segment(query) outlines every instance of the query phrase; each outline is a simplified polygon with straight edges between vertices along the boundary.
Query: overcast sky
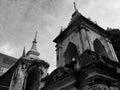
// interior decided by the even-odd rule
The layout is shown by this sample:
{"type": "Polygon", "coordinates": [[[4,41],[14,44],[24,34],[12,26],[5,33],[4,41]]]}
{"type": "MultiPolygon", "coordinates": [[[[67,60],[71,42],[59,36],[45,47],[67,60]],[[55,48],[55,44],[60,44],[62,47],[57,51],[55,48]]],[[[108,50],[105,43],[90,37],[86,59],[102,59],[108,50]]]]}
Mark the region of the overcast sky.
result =
{"type": "Polygon", "coordinates": [[[0,52],[18,58],[22,55],[22,51],[24,46],[26,47],[26,51],[28,51],[31,47],[34,36],[36,31],[38,31],[37,44],[38,51],[40,52],[40,58],[43,59],[49,63],[51,67],[50,67],[49,71],[51,71],[55,68],[56,64],[56,62],[55,43],[53,43],[53,39],[59,34],[61,26],[66,27],[67,27],[68,24],[71,18],[71,16],[74,11],[73,2],[75,1],[78,9],[80,13],[86,17],[90,17],[93,21],[97,21],[97,24],[104,28],[105,30],[107,27],[116,28],[120,28],[120,0],[0,0],[0,52]]]}

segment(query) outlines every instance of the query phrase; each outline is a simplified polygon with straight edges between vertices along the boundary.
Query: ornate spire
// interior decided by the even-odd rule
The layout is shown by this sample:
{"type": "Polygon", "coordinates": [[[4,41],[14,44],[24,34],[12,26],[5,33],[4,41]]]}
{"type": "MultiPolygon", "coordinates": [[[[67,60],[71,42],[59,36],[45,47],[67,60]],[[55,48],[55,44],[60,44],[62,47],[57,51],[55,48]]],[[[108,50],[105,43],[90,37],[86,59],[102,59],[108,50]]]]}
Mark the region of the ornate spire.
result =
{"type": "Polygon", "coordinates": [[[34,38],[34,39],[32,43],[33,43],[31,49],[27,52],[27,56],[32,56],[32,58],[33,58],[40,55],[40,54],[37,50],[36,46],[37,42],[37,38],[36,40],[37,36],[37,30],[34,38]]]}
{"type": "Polygon", "coordinates": [[[22,55],[22,57],[25,57],[26,56],[25,51],[25,47],[24,47],[22,55]]]}
{"type": "Polygon", "coordinates": [[[36,30],[35,36],[33,42],[33,43],[37,43],[37,39],[36,41],[37,36],[37,32],[36,30]]]}

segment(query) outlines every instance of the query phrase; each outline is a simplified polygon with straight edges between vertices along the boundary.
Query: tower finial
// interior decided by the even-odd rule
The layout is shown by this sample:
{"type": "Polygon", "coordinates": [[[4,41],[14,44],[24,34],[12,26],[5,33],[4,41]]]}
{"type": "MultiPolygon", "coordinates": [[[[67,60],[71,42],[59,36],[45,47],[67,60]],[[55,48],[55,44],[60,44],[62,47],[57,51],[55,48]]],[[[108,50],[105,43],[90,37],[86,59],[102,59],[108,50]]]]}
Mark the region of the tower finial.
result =
{"type": "Polygon", "coordinates": [[[33,42],[33,43],[37,43],[37,39],[36,41],[37,36],[37,32],[36,30],[35,36],[33,42]]]}
{"type": "Polygon", "coordinates": [[[24,45],[23,54],[22,52],[22,57],[25,57],[26,56],[25,51],[25,47],[24,45]]]}
{"type": "Polygon", "coordinates": [[[74,7],[75,11],[77,11],[76,4],[74,0],[74,7]]]}

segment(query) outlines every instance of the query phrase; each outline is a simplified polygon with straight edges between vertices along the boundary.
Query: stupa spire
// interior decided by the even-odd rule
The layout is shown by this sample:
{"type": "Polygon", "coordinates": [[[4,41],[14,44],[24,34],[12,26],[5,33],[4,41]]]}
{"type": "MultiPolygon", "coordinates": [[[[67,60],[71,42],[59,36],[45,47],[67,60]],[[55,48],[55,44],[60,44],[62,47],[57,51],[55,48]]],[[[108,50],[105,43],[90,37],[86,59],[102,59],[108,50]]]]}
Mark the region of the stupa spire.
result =
{"type": "Polygon", "coordinates": [[[37,36],[37,32],[36,30],[35,36],[33,42],[33,43],[37,43],[37,38],[36,40],[37,36]]]}
{"type": "Polygon", "coordinates": [[[36,31],[34,39],[32,43],[33,43],[31,49],[27,52],[27,56],[31,56],[36,57],[34,56],[39,56],[40,54],[37,50],[36,43],[37,45],[37,31],[36,31]]]}

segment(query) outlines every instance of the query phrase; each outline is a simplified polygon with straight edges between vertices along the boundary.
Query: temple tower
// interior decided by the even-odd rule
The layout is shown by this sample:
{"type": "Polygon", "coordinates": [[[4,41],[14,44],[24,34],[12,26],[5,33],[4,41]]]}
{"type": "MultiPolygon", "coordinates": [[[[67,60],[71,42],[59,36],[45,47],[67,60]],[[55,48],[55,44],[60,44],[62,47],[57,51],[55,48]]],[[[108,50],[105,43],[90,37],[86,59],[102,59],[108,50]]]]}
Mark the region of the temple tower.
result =
{"type": "Polygon", "coordinates": [[[31,48],[26,54],[25,52],[25,48],[23,49],[23,53],[21,58],[20,58],[16,64],[17,64],[15,68],[15,70],[13,74],[9,90],[42,90],[40,89],[44,86],[45,82],[43,79],[48,75],[47,69],[48,71],[49,64],[43,60],[39,58],[40,53],[38,51],[36,46],[37,42],[36,37],[37,39],[37,33],[36,31],[35,37],[33,41],[33,43],[31,48]]]}
{"type": "Polygon", "coordinates": [[[111,42],[108,37],[109,34],[102,28],[99,26],[89,18],[84,17],[81,13],[79,13],[76,7],[75,2],[74,5],[75,11],[72,15],[71,21],[70,22],[67,27],[63,31],[62,29],[60,33],[54,40],[55,44],[56,42],[57,63],[57,69],[56,69],[51,73],[47,82],[43,90],[120,90],[120,74],[119,72],[120,68],[120,64],[117,59],[116,55],[112,46],[111,42]]]}
{"type": "Polygon", "coordinates": [[[118,62],[118,60],[117,58],[114,50],[110,40],[107,38],[107,34],[105,30],[89,19],[80,14],[79,12],[76,8],[76,6],[74,2],[75,11],[72,15],[72,17],[70,22],[65,30],[60,33],[54,40],[55,44],[56,42],[57,63],[57,67],[64,66],[68,64],[76,59],[78,55],[82,54],[84,51],[88,49],[94,51],[101,56],[104,56],[109,58],[114,61],[118,62]]]}

